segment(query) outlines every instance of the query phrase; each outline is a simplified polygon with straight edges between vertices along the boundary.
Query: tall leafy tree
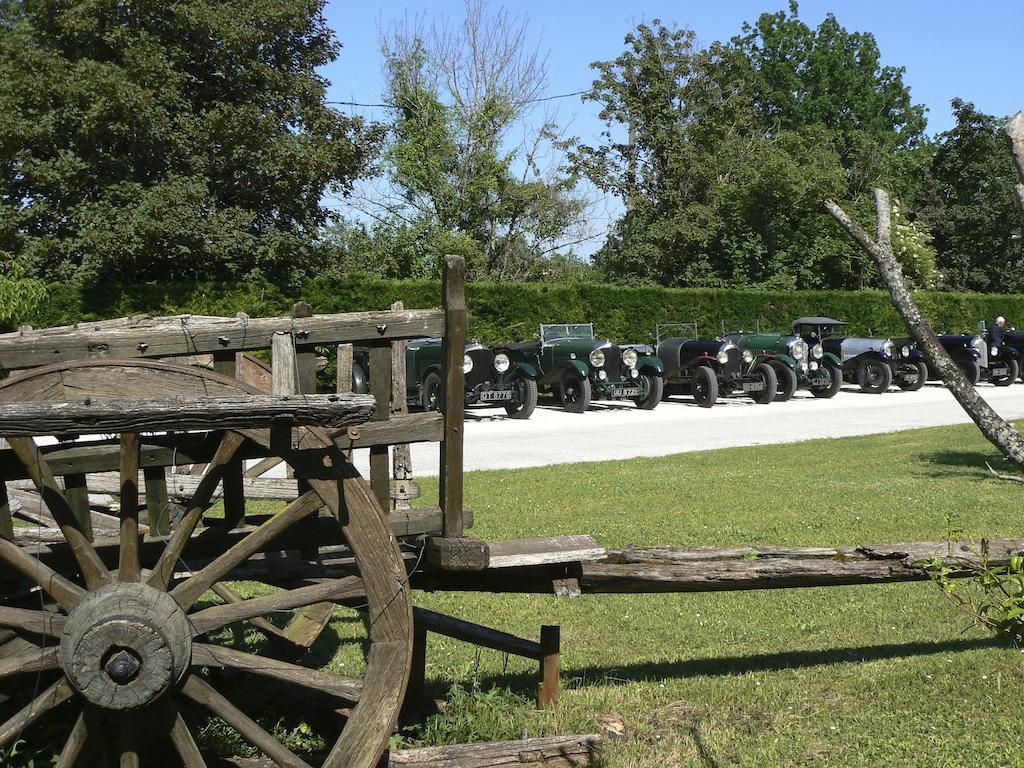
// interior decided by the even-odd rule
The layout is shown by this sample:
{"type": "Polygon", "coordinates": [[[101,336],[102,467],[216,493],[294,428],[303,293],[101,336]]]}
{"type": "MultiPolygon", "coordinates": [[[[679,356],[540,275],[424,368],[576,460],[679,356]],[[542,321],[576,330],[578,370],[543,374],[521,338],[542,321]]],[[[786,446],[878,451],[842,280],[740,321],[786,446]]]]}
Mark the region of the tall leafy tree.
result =
{"type": "Polygon", "coordinates": [[[325,106],[325,82],[315,69],[337,57],[340,46],[324,22],[322,0],[133,0],[0,0],[0,204],[5,224],[0,230],[0,250],[24,259],[37,275],[88,281],[242,277],[255,274],[276,279],[298,276],[314,254],[312,243],[329,216],[320,199],[328,189],[344,190],[366,165],[376,139],[362,124],[325,106]]]}
{"type": "Polygon", "coordinates": [[[956,122],[955,126],[937,137],[927,188],[923,194],[922,217],[933,231],[943,285],[954,290],[1005,292],[1023,292],[1024,287],[1024,218],[1012,194],[1016,178],[1012,158],[1007,151],[1002,129],[1005,120],[978,111],[972,103],[954,98],[952,107],[956,122]]]}
{"type": "Polygon", "coordinates": [[[598,76],[588,97],[603,104],[601,115],[608,125],[600,145],[578,147],[574,158],[580,170],[603,189],[621,195],[627,208],[596,260],[615,279],[653,281],[669,285],[769,285],[775,287],[860,287],[873,277],[862,258],[820,210],[820,200],[829,197],[868,203],[863,193],[874,183],[904,174],[904,163],[892,160],[894,153],[912,153],[923,138],[923,109],[912,104],[899,69],[880,66],[877,46],[870,34],[847,32],[831,15],[815,30],[799,20],[795,2],[788,13],[765,14],[728,42],[700,49],[690,31],[670,28],[658,22],[642,24],[626,37],[626,51],[613,61],[595,63],[598,76]]]}
{"type": "Polygon", "coordinates": [[[484,0],[467,0],[464,18],[456,25],[446,20],[432,25],[400,23],[382,40],[387,86],[386,100],[392,107],[392,123],[379,181],[357,203],[362,211],[386,225],[373,227],[374,240],[390,239],[389,252],[415,250],[430,255],[425,264],[419,254],[393,259],[396,264],[414,264],[431,271],[445,251],[466,255],[470,276],[521,280],[534,272],[538,261],[572,245],[583,237],[585,201],[575,192],[575,181],[546,159],[557,154],[558,132],[553,121],[540,117],[536,128],[519,133],[547,84],[545,59],[529,42],[526,23],[502,10],[492,13],[484,0]]]}

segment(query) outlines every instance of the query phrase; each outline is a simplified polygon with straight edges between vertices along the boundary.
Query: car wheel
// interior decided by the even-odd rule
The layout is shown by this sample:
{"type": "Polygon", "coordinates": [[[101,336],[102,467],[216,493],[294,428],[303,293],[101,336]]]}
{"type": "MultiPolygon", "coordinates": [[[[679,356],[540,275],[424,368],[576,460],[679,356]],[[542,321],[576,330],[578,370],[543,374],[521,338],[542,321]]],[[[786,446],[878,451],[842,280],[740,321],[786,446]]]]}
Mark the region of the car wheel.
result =
{"type": "Polygon", "coordinates": [[[858,367],[858,383],[863,391],[872,394],[884,393],[892,384],[892,371],[888,364],[878,360],[870,359],[864,359],[858,367]]]}
{"type": "Polygon", "coordinates": [[[828,399],[833,397],[840,391],[843,381],[843,375],[840,367],[830,360],[823,360],[820,364],[822,370],[823,370],[829,375],[829,384],[819,387],[811,387],[810,391],[813,396],[820,398],[828,399]]]}
{"type": "Polygon", "coordinates": [[[759,392],[754,392],[750,394],[752,400],[758,404],[770,404],[775,399],[778,382],[775,370],[768,363],[761,363],[753,368],[753,373],[761,378],[764,388],[759,392]]]}
{"type": "Polygon", "coordinates": [[[426,411],[431,411],[439,409],[441,394],[441,381],[440,377],[437,373],[431,372],[425,376],[420,391],[421,407],[426,411]]]}
{"type": "Polygon", "coordinates": [[[529,419],[538,404],[538,389],[536,381],[520,376],[514,376],[510,382],[515,394],[515,398],[513,402],[505,404],[504,408],[510,418],[529,419]]]}
{"type": "Polygon", "coordinates": [[[968,381],[972,386],[976,386],[980,382],[981,371],[979,363],[974,360],[965,360],[957,363],[961,370],[964,374],[968,381]]]}
{"type": "Polygon", "coordinates": [[[795,393],[798,387],[798,380],[796,372],[789,366],[780,362],[771,364],[777,378],[777,387],[774,402],[784,402],[789,400],[795,393]]]}
{"type": "Polygon", "coordinates": [[[1018,361],[1010,358],[1007,363],[1009,369],[1008,373],[1005,377],[993,378],[992,383],[996,386],[1008,386],[1016,381],[1020,372],[1020,366],[1018,361]]]}
{"type": "Polygon", "coordinates": [[[563,409],[568,412],[581,413],[588,409],[591,399],[591,385],[589,380],[574,371],[565,375],[561,385],[561,401],[563,409]]]}
{"type": "Polygon", "coordinates": [[[638,397],[634,398],[634,402],[641,410],[653,410],[661,400],[664,392],[664,386],[663,381],[659,375],[652,373],[641,373],[639,380],[641,384],[642,391],[646,391],[646,395],[642,395],[638,397]]]}
{"type": "Polygon", "coordinates": [[[915,382],[911,383],[906,383],[901,379],[899,387],[906,391],[918,391],[923,387],[927,380],[928,372],[926,364],[921,362],[912,363],[917,370],[917,378],[915,382]]]}
{"type": "Polygon", "coordinates": [[[715,405],[718,398],[718,382],[716,374],[709,366],[702,365],[697,367],[692,380],[692,393],[695,400],[701,407],[709,408],[715,405]]]}

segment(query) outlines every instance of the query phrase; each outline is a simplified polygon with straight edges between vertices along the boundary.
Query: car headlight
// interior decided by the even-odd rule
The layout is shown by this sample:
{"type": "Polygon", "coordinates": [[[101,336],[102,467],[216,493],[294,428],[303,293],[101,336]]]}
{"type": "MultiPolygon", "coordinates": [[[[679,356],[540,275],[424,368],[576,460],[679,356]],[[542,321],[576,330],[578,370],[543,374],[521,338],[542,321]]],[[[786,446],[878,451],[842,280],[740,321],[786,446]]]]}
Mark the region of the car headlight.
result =
{"type": "Polygon", "coordinates": [[[602,350],[596,349],[589,354],[589,360],[592,367],[599,368],[603,367],[605,362],[605,356],[602,350]]]}
{"type": "Polygon", "coordinates": [[[883,344],[881,348],[882,353],[884,356],[891,357],[895,355],[895,346],[891,340],[886,340],[883,344]]]}
{"type": "Polygon", "coordinates": [[[992,346],[990,350],[990,354],[994,357],[999,355],[999,351],[998,347],[994,346],[992,346]]]}
{"type": "Polygon", "coordinates": [[[819,361],[823,356],[824,352],[821,343],[816,343],[813,347],[811,351],[812,356],[819,361]]]}
{"type": "Polygon", "coordinates": [[[809,367],[811,371],[817,371],[819,367],[819,366],[818,362],[814,361],[813,361],[809,363],[809,367]]]}
{"type": "Polygon", "coordinates": [[[794,340],[790,345],[790,352],[793,357],[798,360],[806,360],[807,354],[807,344],[802,340],[794,340]]]}
{"type": "Polygon", "coordinates": [[[602,369],[598,371],[598,379],[602,381],[606,380],[608,377],[608,375],[606,371],[602,369]]]}
{"type": "Polygon", "coordinates": [[[468,374],[473,368],[473,360],[468,354],[464,355],[463,366],[463,370],[464,374],[468,374]]]}
{"type": "Polygon", "coordinates": [[[903,357],[909,357],[910,355],[911,350],[909,346],[910,345],[904,345],[901,350],[901,353],[903,357]]]}
{"type": "Polygon", "coordinates": [[[717,358],[719,362],[723,365],[727,364],[729,360],[728,350],[726,348],[722,348],[717,354],[717,358]]]}
{"type": "Polygon", "coordinates": [[[505,353],[497,353],[494,357],[494,368],[500,373],[504,373],[510,368],[510,361],[508,357],[505,353]]]}
{"type": "Polygon", "coordinates": [[[630,377],[635,379],[639,377],[639,371],[635,368],[631,368],[629,372],[630,376],[630,377]]]}
{"type": "Polygon", "coordinates": [[[742,354],[742,358],[745,363],[749,363],[753,362],[754,356],[753,352],[749,350],[743,350],[742,354]]]}
{"type": "Polygon", "coordinates": [[[634,368],[638,361],[638,353],[633,349],[625,349],[622,354],[622,361],[630,368],[634,368]]]}

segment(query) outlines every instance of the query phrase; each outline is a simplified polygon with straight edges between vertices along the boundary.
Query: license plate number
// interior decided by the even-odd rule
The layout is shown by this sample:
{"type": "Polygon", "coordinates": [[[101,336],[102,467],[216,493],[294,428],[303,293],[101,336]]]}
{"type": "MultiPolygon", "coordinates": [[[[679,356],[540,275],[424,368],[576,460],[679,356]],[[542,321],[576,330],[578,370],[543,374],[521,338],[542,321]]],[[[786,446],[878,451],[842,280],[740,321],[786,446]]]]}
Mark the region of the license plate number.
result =
{"type": "Polygon", "coordinates": [[[823,387],[828,385],[831,381],[826,377],[811,377],[810,382],[811,386],[816,387],[823,387]]]}
{"type": "Polygon", "coordinates": [[[641,392],[640,387],[623,387],[619,392],[619,397],[636,397],[640,396],[641,392]]]}
{"type": "Polygon", "coordinates": [[[750,392],[763,391],[764,387],[764,383],[759,381],[760,382],[746,382],[742,383],[742,390],[745,392],[750,392]]]}
{"type": "Polygon", "coordinates": [[[492,401],[511,400],[513,396],[512,390],[485,390],[480,392],[480,399],[486,401],[492,401]]]}
{"type": "Polygon", "coordinates": [[[1008,375],[1009,369],[1004,367],[994,367],[990,369],[991,375],[1000,377],[1008,375]]]}

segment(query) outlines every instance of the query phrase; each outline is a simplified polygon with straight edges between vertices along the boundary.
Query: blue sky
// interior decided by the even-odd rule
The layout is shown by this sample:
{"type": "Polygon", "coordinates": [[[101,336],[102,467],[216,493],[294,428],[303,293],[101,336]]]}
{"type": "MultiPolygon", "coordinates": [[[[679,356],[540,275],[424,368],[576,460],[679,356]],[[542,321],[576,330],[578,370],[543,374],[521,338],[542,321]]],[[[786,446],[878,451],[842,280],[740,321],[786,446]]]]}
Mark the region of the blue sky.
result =
{"type": "MultiPolygon", "coordinates": [[[[815,27],[829,11],[850,31],[868,31],[876,36],[885,64],[906,67],[905,79],[915,102],[928,106],[929,133],[936,133],[952,126],[949,103],[955,95],[974,102],[982,111],[1003,116],[1024,108],[1024,82],[1019,78],[1020,62],[1013,59],[1024,53],[1024,2],[1013,0],[973,2],[926,2],[922,0],[822,2],[807,0],[800,3],[800,18],[815,27]]],[[[549,55],[549,95],[587,89],[594,78],[589,63],[613,58],[623,50],[623,36],[640,21],[658,18],[694,29],[703,44],[737,34],[743,21],[756,19],[759,13],[787,8],[787,1],[725,0],[637,1],[630,5],[617,0],[557,0],[502,3],[491,0],[491,9],[501,7],[528,19],[530,34],[549,55]]],[[[343,101],[378,102],[381,97],[381,72],[377,30],[405,14],[462,18],[463,0],[348,2],[328,0],[328,21],[344,46],[339,60],[324,70],[331,83],[330,98],[343,101]]],[[[574,98],[557,101],[560,119],[572,124],[572,132],[586,139],[597,133],[596,106],[574,98]]],[[[376,109],[352,110],[372,117],[376,109]]]]}

